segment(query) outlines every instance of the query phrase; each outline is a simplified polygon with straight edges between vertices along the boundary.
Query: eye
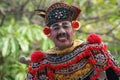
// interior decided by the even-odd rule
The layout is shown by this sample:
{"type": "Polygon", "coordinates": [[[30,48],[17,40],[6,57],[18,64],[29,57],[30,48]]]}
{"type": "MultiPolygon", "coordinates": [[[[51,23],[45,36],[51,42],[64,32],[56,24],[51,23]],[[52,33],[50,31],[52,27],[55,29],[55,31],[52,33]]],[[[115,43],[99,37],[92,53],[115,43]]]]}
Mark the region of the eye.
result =
{"type": "Polygon", "coordinates": [[[70,27],[66,25],[62,27],[64,28],[65,29],[69,28],[70,27]]]}
{"type": "Polygon", "coordinates": [[[59,30],[59,27],[55,27],[54,30],[59,30]]]}

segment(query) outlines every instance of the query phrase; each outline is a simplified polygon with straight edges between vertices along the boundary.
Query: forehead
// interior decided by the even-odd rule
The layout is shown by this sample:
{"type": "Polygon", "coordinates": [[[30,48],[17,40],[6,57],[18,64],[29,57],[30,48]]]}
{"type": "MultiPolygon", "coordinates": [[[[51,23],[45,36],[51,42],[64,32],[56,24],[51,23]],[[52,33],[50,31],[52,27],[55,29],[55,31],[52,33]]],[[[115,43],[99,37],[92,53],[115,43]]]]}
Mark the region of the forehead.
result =
{"type": "Polygon", "coordinates": [[[49,27],[54,27],[58,26],[69,25],[71,24],[71,21],[62,21],[54,23],[49,27]]]}

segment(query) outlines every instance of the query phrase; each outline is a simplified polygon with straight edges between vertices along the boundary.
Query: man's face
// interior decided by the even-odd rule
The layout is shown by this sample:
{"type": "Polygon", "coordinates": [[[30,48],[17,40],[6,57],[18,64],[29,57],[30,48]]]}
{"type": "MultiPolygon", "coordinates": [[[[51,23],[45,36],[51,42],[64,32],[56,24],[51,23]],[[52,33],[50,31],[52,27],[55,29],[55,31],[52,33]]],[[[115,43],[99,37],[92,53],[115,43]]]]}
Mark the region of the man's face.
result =
{"type": "Polygon", "coordinates": [[[51,33],[49,37],[54,43],[56,47],[58,47],[60,49],[64,49],[69,47],[72,46],[73,42],[74,30],[73,29],[70,21],[63,21],[55,23],[50,26],[51,32],[51,33]]]}

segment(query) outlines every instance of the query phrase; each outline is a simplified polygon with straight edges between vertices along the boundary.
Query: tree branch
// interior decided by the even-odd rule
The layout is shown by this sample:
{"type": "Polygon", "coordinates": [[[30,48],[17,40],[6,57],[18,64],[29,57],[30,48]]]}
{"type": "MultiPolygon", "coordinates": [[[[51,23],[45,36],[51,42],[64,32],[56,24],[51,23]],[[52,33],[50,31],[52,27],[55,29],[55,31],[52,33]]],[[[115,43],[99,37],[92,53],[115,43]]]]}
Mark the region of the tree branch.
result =
{"type": "Polygon", "coordinates": [[[0,27],[2,27],[4,23],[5,17],[5,15],[3,15],[0,23],[0,27]]]}

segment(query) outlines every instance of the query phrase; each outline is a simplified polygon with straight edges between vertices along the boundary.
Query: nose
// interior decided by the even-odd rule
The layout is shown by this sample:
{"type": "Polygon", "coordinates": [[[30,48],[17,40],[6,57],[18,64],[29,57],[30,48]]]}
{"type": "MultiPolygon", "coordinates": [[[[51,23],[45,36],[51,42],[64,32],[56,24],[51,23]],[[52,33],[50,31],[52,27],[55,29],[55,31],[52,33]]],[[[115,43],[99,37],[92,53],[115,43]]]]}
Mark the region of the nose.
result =
{"type": "Polygon", "coordinates": [[[66,32],[64,28],[62,27],[60,28],[58,33],[65,33],[66,32]]]}

